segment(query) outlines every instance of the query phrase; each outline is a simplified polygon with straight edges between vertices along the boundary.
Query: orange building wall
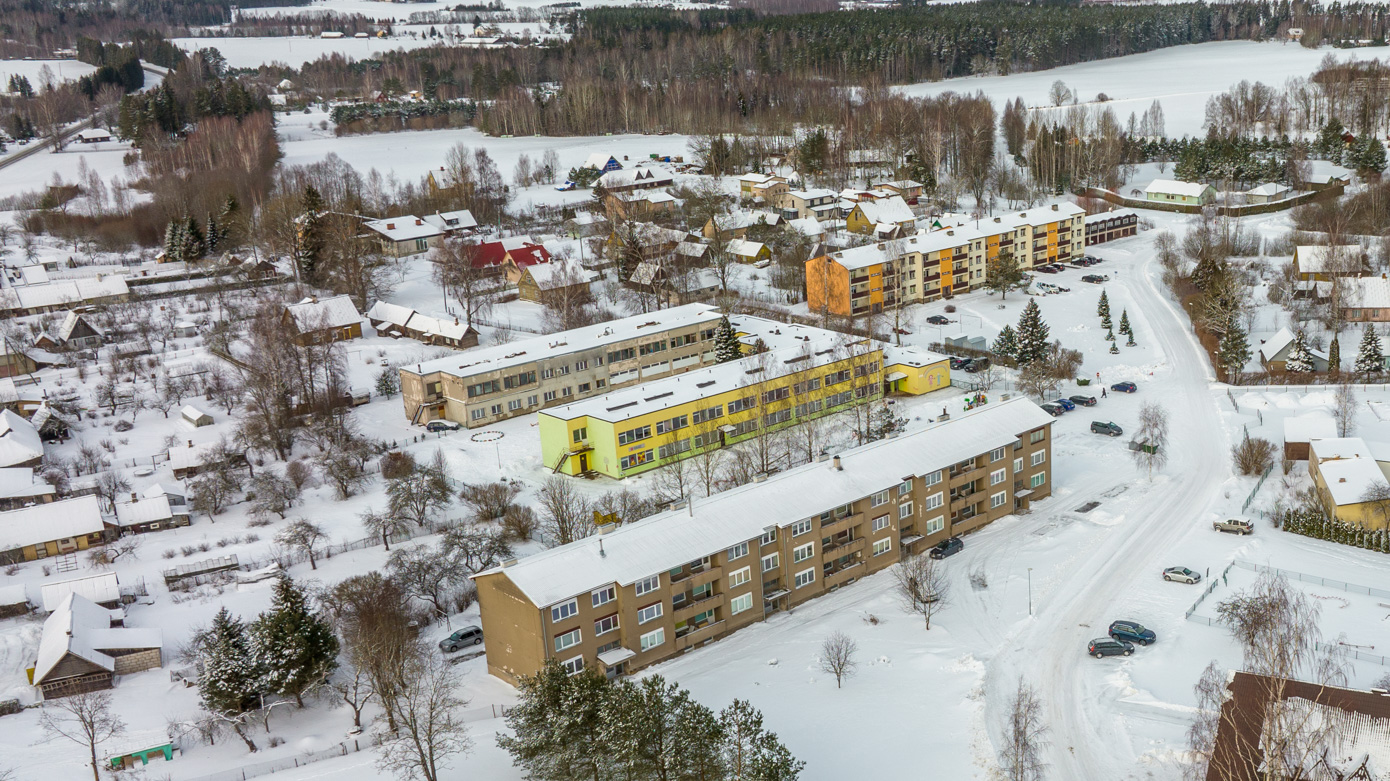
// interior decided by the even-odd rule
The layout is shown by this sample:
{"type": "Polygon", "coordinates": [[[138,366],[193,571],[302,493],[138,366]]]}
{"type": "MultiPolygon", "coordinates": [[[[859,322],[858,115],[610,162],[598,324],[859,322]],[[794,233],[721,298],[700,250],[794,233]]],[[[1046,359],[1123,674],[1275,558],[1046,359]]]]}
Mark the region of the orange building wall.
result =
{"type": "Polygon", "coordinates": [[[806,261],[806,276],[808,307],[813,312],[818,312],[824,309],[835,315],[850,316],[849,275],[848,270],[827,256],[821,256],[806,261]]]}

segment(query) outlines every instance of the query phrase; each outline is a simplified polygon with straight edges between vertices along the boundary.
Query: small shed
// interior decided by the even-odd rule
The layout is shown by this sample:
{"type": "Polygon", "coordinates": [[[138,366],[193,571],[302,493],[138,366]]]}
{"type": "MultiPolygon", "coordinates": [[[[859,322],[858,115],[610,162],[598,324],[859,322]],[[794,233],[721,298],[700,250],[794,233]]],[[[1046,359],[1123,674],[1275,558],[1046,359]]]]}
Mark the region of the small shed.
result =
{"type": "Polygon", "coordinates": [[[196,323],[191,321],[184,320],[176,323],[174,327],[175,336],[179,338],[188,338],[197,336],[198,332],[198,327],[196,323]]]}
{"type": "Polygon", "coordinates": [[[0,618],[8,618],[27,614],[31,609],[27,596],[26,584],[19,583],[0,587],[0,618]]]}
{"type": "Polygon", "coordinates": [[[1308,461],[1311,439],[1330,439],[1338,436],[1335,422],[1331,416],[1322,412],[1311,412],[1303,415],[1288,417],[1283,420],[1284,459],[1308,461]]]}
{"type": "Polygon", "coordinates": [[[214,425],[214,421],[211,415],[191,405],[185,405],[181,411],[181,419],[196,428],[200,427],[214,425]]]}
{"type": "Polygon", "coordinates": [[[150,759],[162,757],[166,761],[171,761],[179,750],[170,742],[132,751],[126,751],[114,754],[108,757],[109,766],[112,771],[116,771],[134,768],[138,764],[142,766],[147,765],[150,759]]]}
{"type": "Polygon", "coordinates": [[[69,594],[76,594],[105,608],[118,608],[121,603],[119,582],[116,573],[103,573],[101,574],[41,585],[41,608],[46,612],[53,612],[69,594]]]}

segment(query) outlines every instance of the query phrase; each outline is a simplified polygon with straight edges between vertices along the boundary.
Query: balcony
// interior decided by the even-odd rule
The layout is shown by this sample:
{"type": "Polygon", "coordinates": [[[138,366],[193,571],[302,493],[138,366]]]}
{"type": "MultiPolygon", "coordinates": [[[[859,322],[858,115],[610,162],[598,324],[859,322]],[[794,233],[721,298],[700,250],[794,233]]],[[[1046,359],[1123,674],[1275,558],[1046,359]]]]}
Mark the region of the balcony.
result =
{"type": "Polygon", "coordinates": [[[953,502],[965,500],[974,495],[979,493],[974,481],[969,482],[958,489],[950,491],[950,497],[953,502]]]}
{"type": "Polygon", "coordinates": [[[826,589],[834,588],[862,575],[865,569],[862,562],[856,562],[853,564],[828,574],[823,577],[823,584],[826,589]]]}
{"type": "Polygon", "coordinates": [[[706,625],[700,628],[676,637],[675,642],[677,651],[684,650],[710,639],[721,633],[725,622],[721,620],[706,625]]]}
{"type": "Polygon", "coordinates": [[[696,615],[725,605],[725,594],[716,594],[696,601],[688,603],[678,607],[673,606],[673,620],[678,623],[687,620],[696,615]]]}
{"type": "Polygon", "coordinates": [[[823,549],[822,554],[822,558],[826,560],[833,560],[862,551],[866,547],[867,539],[862,537],[857,539],[851,540],[835,546],[823,549]]]}
{"type": "Polygon", "coordinates": [[[691,588],[716,580],[722,573],[722,568],[710,565],[697,564],[686,568],[679,574],[671,577],[672,584],[689,582],[691,588]]]}
{"type": "Polygon", "coordinates": [[[952,513],[951,520],[953,524],[965,522],[981,514],[976,510],[976,506],[973,505],[958,512],[952,513]]]}
{"type": "Polygon", "coordinates": [[[820,531],[823,536],[833,536],[845,531],[861,522],[865,519],[863,514],[854,514],[840,519],[822,523],[820,531]]]}

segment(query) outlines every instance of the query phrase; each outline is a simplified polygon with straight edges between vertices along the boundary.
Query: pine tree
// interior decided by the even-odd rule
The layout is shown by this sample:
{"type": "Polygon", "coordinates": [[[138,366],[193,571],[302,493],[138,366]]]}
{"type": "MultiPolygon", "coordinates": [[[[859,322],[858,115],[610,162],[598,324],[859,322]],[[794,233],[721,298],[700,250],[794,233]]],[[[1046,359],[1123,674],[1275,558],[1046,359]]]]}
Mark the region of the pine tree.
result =
{"type": "Polygon", "coordinates": [[[302,709],[304,691],[325,680],[337,666],[339,643],[327,621],[310,610],[307,597],[291,578],[284,576],[277,581],[270,612],[262,613],[252,627],[253,648],[258,667],[264,671],[264,687],[268,691],[285,696],[293,696],[302,709]]]}
{"type": "Polygon", "coordinates": [[[1016,357],[1018,346],[1017,334],[1011,325],[1005,324],[1001,330],[992,347],[992,351],[995,355],[1012,359],[1016,357]]]}
{"type": "Polygon", "coordinates": [[[762,714],[747,701],[736,699],[718,715],[723,735],[722,752],[729,779],[745,779],[760,781],[795,781],[806,764],[795,759],[774,733],[768,732],[763,727],[762,714]]]}
{"type": "Polygon", "coordinates": [[[1119,325],[1119,333],[1132,336],[1132,328],[1127,316],[1127,309],[1123,310],[1119,325]]]}
{"type": "Polygon", "coordinates": [[[1245,365],[1250,359],[1252,354],[1244,331],[1237,322],[1231,321],[1218,347],[1218,361],[1221,368],[1226,371],[1229,378],[1233,381],[1236,376],[1243,371],[1245,365]]]}
{"type": "Polygon", "coordinates": [[[1109,328],[1105,337],[1105,340],[1112,342],[1115,342],[1116,338],[1114,334],[1113,328],[1109,328]]]}
{"type": "Polygon", "coordinates": [[[601,712],[612,688],[604,676],[587,667],[573,676],[552,658],[533,676],[523,676],[518,683],[519,702],[507,713],[506,720],[512,734],[498,733],[498,745],[511,754],[514,764],[524,769],[528,778],[562,781],[608,777],[612,766],[606,737],[601,731],[601,712]]]}
{"type": "Polygon", "coordinates": [[[184,240],[182,235],[183,225],[182,221],[174,220],[167,223],[164,244],[165,257],[168,262],[183,262],[184,240]]]}
{"type": "Polygon", "coordinates": [[[245,625],[224,606],[216,615],[200,646],[199,658],[202,668],[198,681],[201,704],[208,711],[224,715],[237,715],[255,707],[261,676],[251,651],[251,644],[245,625]]]}
{"type": "Polygon", "coordinates": [[[1370,381],[1371,377],[1378,374],[1384,370],[1384,358],[1379,337],[1373,325],[1368,323],[1365,327],[1354,367],[1354,372],[1364,377],[1366,382],[1370,381]]]}
{"type": "Polygon", "coordinates": [[[716,330],[715,339],[715,360],[720,363],[738,359],[743,355],[742,346],[727,316],[721,318],[716,330]]]}
{"type": "Polygon", "coordinates": [[[1312,353],[1307,344],[1306,336],[1303,331],[1298,331],[1285,363],[1285,370],[1291,373],[1308,373],[1313,371],[1314,366],[1312,353]]]}
{"type": "Polygon", "coordinates": [[[1338,336],[1335,333],[1329,346],[1328,357],[1328,365],[1329,371],[1336,373],[1340,373],[1340,348],[1338,336]]]}
{"type": "Polygon", "coordinates": [[[1109,351],[1112,354],[1119,354],[1120,351],[1117,344],[1112,341],[1109,351]]]}
{"type": "Polygon", "coordinates": [[[192,261],[202,258],[206,251],[203,233],[197,222],[192,216],[187,216],[181,231],[183,260],[192,261]]]}
{"type": "Polygon", "coordinates": [[[1017,329],[1017,346],[1016,359],[1020,367],[1044,358],[1048,355],[1050,330],[1041,318],[1040,310],[1035,299],[1030,299],[1021,316],[1017,329]]]}
{"type": "Polygon", "coordinates": [[[1135,340],[1132,331],[1128,336],[1126,343],[1126,347],[1133,347],[1137,346],[1137,342],[1135,340]]]}
{"type": "Polygon", "coordinates": [[[322,231],[323,200],[319,192],[312,186],[307,186],[301,200],[301,215],[296,219],[297,229],[294,257],[302,281],[313,285],[316,280],[317,265],[323,250],[324,242],[322,231]]]}
{"type": "Polygon", "coordinates": [[[1103,288],[1099,301],[1097,311],[1097,315],[1104,320],[1108,320],[1110,317],[1110,308],[1106,291],[1103,288]]]}
{"type": "Polygon", "coordinates": [[[206,254],[215,254],[222,236],[222,232],[215,215],[209,213],[206,223],[205,238],[206,254]]]}

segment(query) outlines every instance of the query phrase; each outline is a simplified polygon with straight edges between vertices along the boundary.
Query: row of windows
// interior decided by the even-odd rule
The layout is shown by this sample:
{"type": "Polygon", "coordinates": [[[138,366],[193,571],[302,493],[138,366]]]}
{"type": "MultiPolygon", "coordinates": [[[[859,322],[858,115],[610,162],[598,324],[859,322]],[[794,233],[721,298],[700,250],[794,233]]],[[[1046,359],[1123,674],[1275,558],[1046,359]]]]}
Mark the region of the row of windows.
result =
{"type": "Polygon", "coordinates": [[[723,405],[716,405],[709,408],[694,411],[691,415],[693,423],[698,424],[707,421],[717,419],[723,416],[723,405]]]}
{"type": "Polygon", "coordinates": [[[620,469],[625,470],[653,462],[653,450],[647,449],[624,457],[620,459],[620,469]]]}
{"type": "Polygon", "coordinates": [[[753,408],[757,404],[756,396],[749,396],[733,400],[728,403],[728,413],[734,414],[744,410],[753,408]]]}
{"type": "Polygon", "coordinates": [[[686,415],[679,415],[666,420],[661,420],[656,423],[656,433],[661,434],[668,433],[685,427],[689,425],[689,417],[686,415]]]}
{"type": "Polygon", "coordinates": [[[650,424],[623,431],[618,433],[618,445],[624,445],[639,441],[650,437],[652,433],[650,424]]]}

